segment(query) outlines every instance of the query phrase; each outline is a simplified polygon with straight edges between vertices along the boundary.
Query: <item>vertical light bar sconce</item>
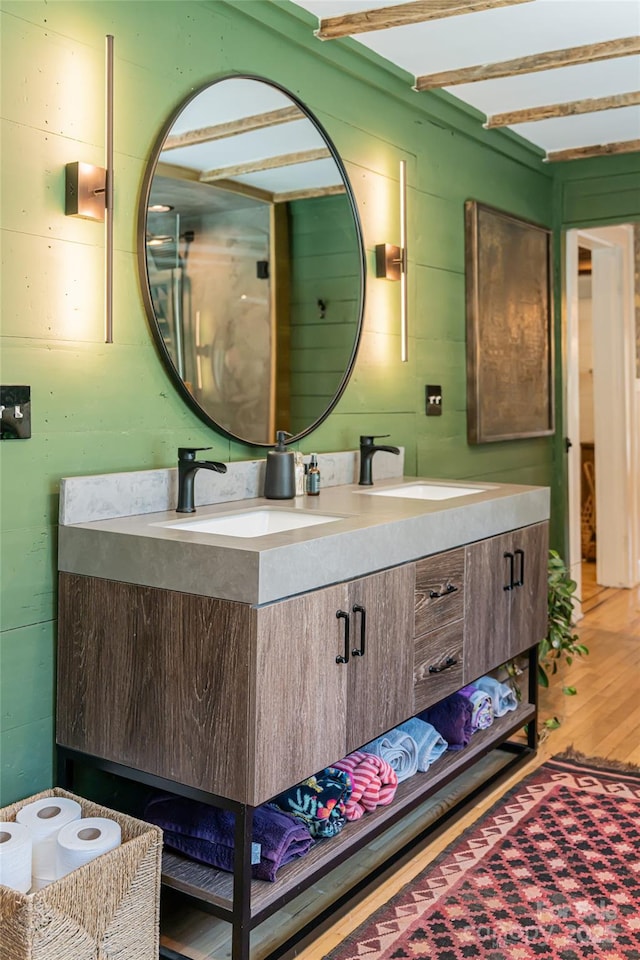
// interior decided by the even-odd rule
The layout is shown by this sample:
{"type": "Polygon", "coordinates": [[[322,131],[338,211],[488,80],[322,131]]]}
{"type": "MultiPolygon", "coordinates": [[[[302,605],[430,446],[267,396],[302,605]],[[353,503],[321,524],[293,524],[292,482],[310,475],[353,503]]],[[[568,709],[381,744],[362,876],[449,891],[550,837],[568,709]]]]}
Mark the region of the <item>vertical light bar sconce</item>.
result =
{"type": "Polygon", "coordinates": [[[113,188],[114,122],[114,39],[113,35],[107,35],[105,47],[105,166],[106,170],[105,179],[105,343],[113,343],[113,260],[114,254],[113,231],[113,188]]]}
{"type": "Polygon", "coordinates": [[[67,163],[65,170],[65,215],[105,222],[105,343],[113,343],[113,172],[114,62],[114,37],[107,34],[105,52],[105,167],[79,162],[67,163]]]}
{"type": "Polygon", "coordinates": [[[375,249],[376,255],[376,277],[400,281],[400,315],[401,361],[405,363],[408,359],[407,283],[407,200],[406,177],[406,161],[401,160],[399,167],[399,199],[400,221],[400,246],[388,244],[378,244],[375,249]]]}

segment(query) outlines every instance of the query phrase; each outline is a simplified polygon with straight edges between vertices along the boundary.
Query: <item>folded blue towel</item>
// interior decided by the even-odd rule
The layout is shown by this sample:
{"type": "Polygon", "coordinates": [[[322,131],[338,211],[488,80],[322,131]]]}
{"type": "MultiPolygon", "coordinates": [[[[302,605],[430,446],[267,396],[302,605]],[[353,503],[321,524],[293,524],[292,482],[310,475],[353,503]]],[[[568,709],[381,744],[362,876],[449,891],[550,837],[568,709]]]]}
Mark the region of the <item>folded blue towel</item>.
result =
{"type": "Polygon", "coordinates": [[[418,750],[415,740],[405,731],[400,726],[392,729],[385,734],[361,748],[362,752],[374,754],[387,762],[396,774],[398,783],[414,775],[418,769],[418,750]]]}
{"type": "Polygon", "coordinates": [[[495,718],[503,716],[508,712],[517,709],[518,704],[516,696],[512,688],[508,685],[500,682],[490,676],[484,676],[472,683],[475,688],[484,692],[490,696],[492,703],[495,718]]]}
{"type": "Polygon", "coordinates": [[[417,769],[421,772],[426,772],[432,763],[440,757],[447,749],[447,743],[433,725],[422,720],[417,717],[413,717],[399,725],[398,729],[403,731],[415,741],[417,750],[417,769]]]}

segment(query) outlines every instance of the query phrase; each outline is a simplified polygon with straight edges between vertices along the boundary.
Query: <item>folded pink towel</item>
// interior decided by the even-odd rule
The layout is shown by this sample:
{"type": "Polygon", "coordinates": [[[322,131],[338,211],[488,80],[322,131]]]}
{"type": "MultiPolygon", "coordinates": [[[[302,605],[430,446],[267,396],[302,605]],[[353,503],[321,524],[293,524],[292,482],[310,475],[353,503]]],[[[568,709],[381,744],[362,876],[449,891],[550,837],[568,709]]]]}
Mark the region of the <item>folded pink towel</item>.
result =
{"type": "Polygon", "coordinates": [[[388,805],[394,798],[398,783],[397,775],[388,762],[376,755],[357,750],[333,765],[348,773],[352,779],[353,791],[346,805],[346,820],[357,820],[367,811],[372,811],[378,806],[388,805]]]}

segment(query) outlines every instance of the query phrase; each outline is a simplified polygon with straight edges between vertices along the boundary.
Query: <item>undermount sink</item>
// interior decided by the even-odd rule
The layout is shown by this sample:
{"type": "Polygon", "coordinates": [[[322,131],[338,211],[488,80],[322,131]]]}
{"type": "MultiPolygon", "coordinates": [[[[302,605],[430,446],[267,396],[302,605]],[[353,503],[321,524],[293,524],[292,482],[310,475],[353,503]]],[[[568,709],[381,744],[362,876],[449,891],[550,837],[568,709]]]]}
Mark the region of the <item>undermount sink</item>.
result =
{"type": "Polygon", "coordinates": [[[406,499],[443,500],[455,498],[484,492],[484,488],[422,483],[415,483],[375,490],[359,491],[368,495],[392,497],[406,499]]]}
{"type": "Polygon", "coordinates": [[[171,521],[157,525],[166,528],[235,537],[253,538],[281,532],[334,522],[344,518],[340,516],[326,515],[315,513],[266,507],[261,509],[243,511],[238,513],[206,518],[195,518],[178,522],[171,521]]]}

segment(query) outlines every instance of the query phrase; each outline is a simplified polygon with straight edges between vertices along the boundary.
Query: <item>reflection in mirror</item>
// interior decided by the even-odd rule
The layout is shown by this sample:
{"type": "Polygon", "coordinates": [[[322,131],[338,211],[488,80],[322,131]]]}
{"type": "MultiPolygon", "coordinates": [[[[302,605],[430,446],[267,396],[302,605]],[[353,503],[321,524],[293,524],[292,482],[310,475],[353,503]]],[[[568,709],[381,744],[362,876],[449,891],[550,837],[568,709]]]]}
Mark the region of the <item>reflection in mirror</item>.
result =
{"type": "Polygon", "coordinates": [[[252,445],[273,444],[276,430],[286,430],[297,438],[307,433],[332,410],[347,381],[358,344],[363,308],[363,248],[356,210],[344,169],[328,138],[297,101],[278,87],[257,78],[231,77],[213,83],[194,96],[172,121],[148,172],[141,214],[141,268],[154,335],[183,395],[205,421],[252,445]]]}

